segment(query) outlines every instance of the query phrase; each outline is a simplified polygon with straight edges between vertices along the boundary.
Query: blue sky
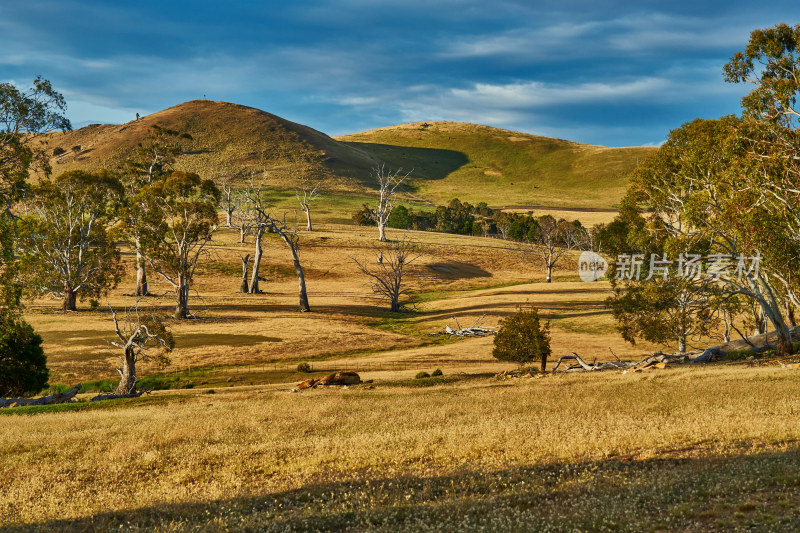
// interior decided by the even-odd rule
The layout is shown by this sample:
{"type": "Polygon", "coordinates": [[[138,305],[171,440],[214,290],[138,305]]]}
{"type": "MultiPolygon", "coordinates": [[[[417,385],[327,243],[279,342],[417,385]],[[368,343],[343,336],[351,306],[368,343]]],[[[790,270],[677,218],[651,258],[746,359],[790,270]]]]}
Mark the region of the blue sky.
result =
{"type": "Polygon", "coordinates": [[[471,122],[607,146],[661,144],[670,129],[696,117],[713,118],[739,111],[739,99],[749,88],[723,82],[722,67],[733,54],[745,47],[751,30],[781,23],[800,24],[800,2],[640,1],[635,2],[479,0],[359,0],[275,2],[138,0],[133,2],[0,0],[0,80],[27,86],[38,73],[50,80],[66,96],[74,127],[94,123],[121,123],[186,101],[205,97],[253,106],[335,136],[415,120],[450,120],[471,122]]]}

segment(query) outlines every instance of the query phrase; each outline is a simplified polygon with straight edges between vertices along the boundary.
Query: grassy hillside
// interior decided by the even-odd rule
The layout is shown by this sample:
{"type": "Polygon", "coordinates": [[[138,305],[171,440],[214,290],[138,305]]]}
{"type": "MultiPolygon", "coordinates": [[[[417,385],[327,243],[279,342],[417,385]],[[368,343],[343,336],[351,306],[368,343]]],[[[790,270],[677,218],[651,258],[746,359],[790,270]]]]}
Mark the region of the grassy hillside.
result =
{"type": "Polygon", "coordinates": [[[187,102],[122,125],[93,125],[71,132],[51,134],[49,141],[49,151],[60,148],[66,152],[51,159],[55,174],[72,169],[118,168],[136,149],[155,125],[189,133],[195,139],[187,151],[178,157],[176,167],[209,177],[244,176],[265,170],[272,186],[281,189],[293,189],[302,175],[292,161],[317,157],[310,170],[328,172],[333,176],[328,190],[340,195],[364,195],[375,189],[370,170],[382,161],[392,168],[414,169],[407,200],[438,204],[457,198],[475,203],[485,201],[494,207],[539,205],[580,208],[609,208],[618,203],[627,186],[627,175],[653,148],[610,148],[587,145],[471,124],[444,122],[406,124],[346,136],[334,139],[318,131],[257,109],[230,103],[201,100],[187,102]]]}
{"type": "Polygon", "coordinates": [[[494,206],[517,205],[537,205],[590,208],[609,208],[617,203],[626,190],[628,173],[655,148],[647,147],[611,148],[583,144],[466,123],[434,122],[404,124],[336,138],[348,145],[368,151],[391,166],[413,169],[417,195],[440,204],[454,197],[471,202],[485,201],[494,206]]]}
{"type": "Polygon", "coordinates": [[[257,109],[230,103],[200,100],[184,103],[121,125],[93,125],[70,132],[52,134],[49,143],[50,150],[60,147],[67,151],[64,155],[50,159],[56,174],[73,169],[117,168],[133,153],[154,125],[188,133],[195,139],[186,153],[180,155],[176,164],[178,168],[214,178],[225,176],[248,175],[250,171],[269,170],[274,178],[274,186],[291,187],[295,181],[287,181],[286,172],[291,160],[314,154],[321,155],[320,167],[334,172],[336,176],[331,187],[336,190],[359,191],[364,189],[361,181],[369,175],[369,171],[376,163],[375,158],[358,147],[337,142],[326,135],[311,128],[294,123],[257,109]],[[76,155],[71,149],[80,145],[80,150],[76,155]]]}

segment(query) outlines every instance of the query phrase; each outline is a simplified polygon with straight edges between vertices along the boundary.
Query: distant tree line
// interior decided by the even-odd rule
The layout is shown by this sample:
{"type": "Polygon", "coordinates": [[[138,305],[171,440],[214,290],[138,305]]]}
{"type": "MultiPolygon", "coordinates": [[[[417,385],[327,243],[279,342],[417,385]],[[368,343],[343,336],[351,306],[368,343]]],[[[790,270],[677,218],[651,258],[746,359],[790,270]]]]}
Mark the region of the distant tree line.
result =
{"type": "MultiPolygon", "coordinates": [[[[388,226],[397,229],[429,231],[454,234],[493,237],[520,242],[537,242],[543,227],[555,224],[568,225],[577,230],[583,229],[580,222],[575,220],[556,219],[550,215],[536,216],[529,214],[508,212],[490,208],[485,201],[474,205],[454,198],[446,205],[437,206],[434,210],[415,209],[401,204],[395,207],[388,221],[388,226]]],[[[351,216],[354,224],[362,226],[375,226],[376,222],[369,205],[365,204],[351,216]]]]}

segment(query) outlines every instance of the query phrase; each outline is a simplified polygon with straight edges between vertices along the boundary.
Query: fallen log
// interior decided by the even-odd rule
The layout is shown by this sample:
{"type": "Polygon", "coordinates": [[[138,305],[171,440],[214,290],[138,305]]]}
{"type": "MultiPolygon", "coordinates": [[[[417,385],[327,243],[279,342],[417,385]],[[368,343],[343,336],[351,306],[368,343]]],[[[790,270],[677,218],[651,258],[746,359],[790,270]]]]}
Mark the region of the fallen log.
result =
{"type": "Polygon", "coordinates": [[[449,324],[445,326],[443,333],[434,333],[430,335],[448,335],[452,337],[455,336],[463,338],[466,337],[481,337],[496,334],[498,327],[482,327],[478,325],[485,319],[485,314],[471,326],[462,328],[459,323],[457,318],[454,316],[450,317],[456,322],[456,328],[452,328],[449,324]]]}
{"type": "Polygon", "coordinates": [[[121,394],[101,394],[91,398],[91,402],[99,401],[115,399],[132,398],[140,397],[144,394],[149,394],[153,389],[148,389],[143,385],[138,391],[134,390],[135,391],[131,393],[121,394]]]}
{"type": "Polygon", "coordinates": [[[576,371],[625,370],[629,369],[636,371],[658,365],[659,368],[663,368],[670,364],[681,364],[691,362],[705,362],[696,360],[700,358],[691,359],[687,356],[683,355],[674,355],[664,354],[660,352],[649,356],[637,362],[619,361],[615,361],[590,364],[586,363],[577,353],[573,352],[572,355],[563,356],[559,359],[552,372],[556,371],[564,361],[573,360],[578,364],[566,366],[563,371],[567,372],[576,371]]]}
{"type": "Polygon", "coordinates": [[[54,394],[37,398],[0,398],[0,408],[25,406],[36,405],[48,405],[66,403],[72,402],[73,398],[77,395],[81,388],[81,384],[78,384],[68,391],[54,394]]]}

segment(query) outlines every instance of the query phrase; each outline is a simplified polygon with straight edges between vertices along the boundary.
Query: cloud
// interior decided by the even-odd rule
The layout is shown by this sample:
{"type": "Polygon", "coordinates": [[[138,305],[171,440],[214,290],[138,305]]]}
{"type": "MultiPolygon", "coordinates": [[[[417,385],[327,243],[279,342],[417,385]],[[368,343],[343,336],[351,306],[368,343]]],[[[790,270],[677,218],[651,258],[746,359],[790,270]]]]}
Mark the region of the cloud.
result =
{"type": "Polygon", "coordinates": [[[722,1],[665,3],[643,0],[633,6],[624,2],[599,3],[586,0],[499,0],[489,5],[478,0],[407,1],[323,0],[311,3],[263,4],[233,0],[229,3],[142,2],[107,4],[50,0],[39,2],[17,2],[4,9],[0,20],[2,77],[29,81],[40,73],[68,96],[70,118],[76,123],[126,121],[134,112],[149,113],[192,99],[205,97],[251,105],[324,131],[345,133],[405,121],[441,119],[467,121],[597,143],[610,139],[616,144],[659,143],[669,129],[694,116],[712,117],[737,111],[744,88],[723,83],[721,67],[735,51],[745,47],[750,30],[779,22],[773,17],[797,18],[798,8],[786,1],[777,5],[731,5],[722,1]]]}
{"type": "Polygon", "coordinates": [[[620,83],[605,83],[597,82],[578,84],[549,84],[535,81],[502,85],[479,83],[468,89],[450,89],[451,95],[456,99],[474,106],[492,106],[506,108],[536,108],[559,105],[570,105],[578,103],[595,103],[626,99],[650,98],[652,94],[666,92],[671,84],[669,80],[654,78],[644,78],[620,83]]]}
{"type": "Polygon", "coordinates": [[[707,51],[711,49],[735,49],[745,43],[752,28],[752,22],[740,20],[732,23],[710,24],[708,20],[701,18],[669,15],[658,12],[651,12],[603,20],[577,22],[567,21],[553,24],[516,27],[499,32],[463,36],[442,45],[441,57],[464,59],[486,57],[523,58],[528,61],[549,61],[556,62],[583,58],[667,53],[671,55],[681,51],[707,51]]]}

